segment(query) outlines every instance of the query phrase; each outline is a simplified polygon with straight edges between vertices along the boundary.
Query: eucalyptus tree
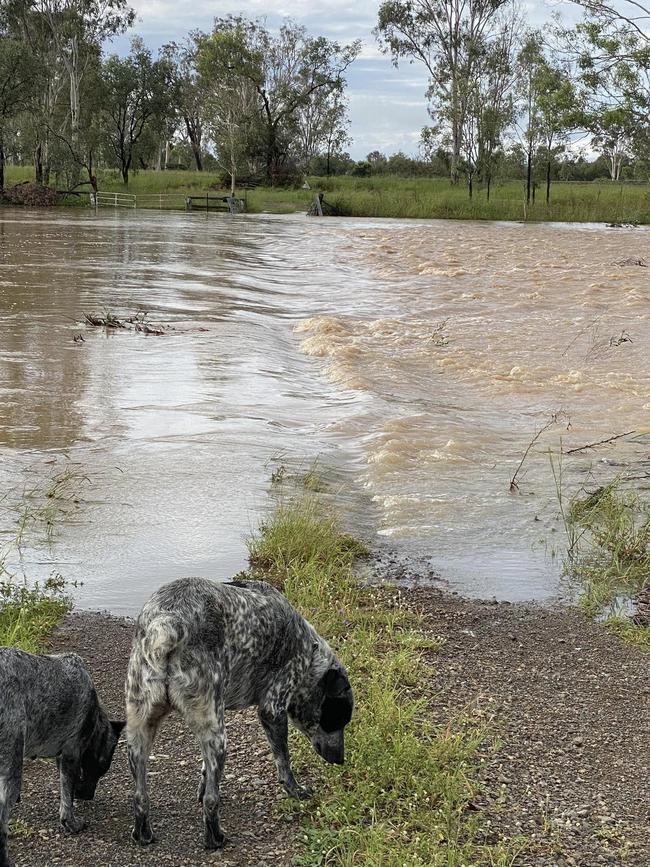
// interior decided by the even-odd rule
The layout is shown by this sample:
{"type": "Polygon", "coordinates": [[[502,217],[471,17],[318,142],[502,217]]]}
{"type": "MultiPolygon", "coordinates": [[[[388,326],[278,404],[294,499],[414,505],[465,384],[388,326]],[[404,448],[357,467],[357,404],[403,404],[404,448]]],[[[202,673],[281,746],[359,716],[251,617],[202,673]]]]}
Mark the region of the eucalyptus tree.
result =
{"type": "Polygon", "coordinates": [[[300,107],[296,114],[296,126],[298,162],[302,170],[306,172],[314,158],[321,153],[325,158],[327,175],[329,176],[332,157],[341,154],[350,141],[348,130],[349,126],[348,107],[342,87],[334,89],[318,91],[310,101],[300,107]]]}
{"type": "Polygon", "coordinates": [[[199,47],[202,34],[195,32],[179,43],[172,42],[162,48],[162,54],[169,62],[172,75],[172,99],[177,114],[182,121],[193,155],[197,171],[203,171],[203,145],[205,118],[205,106],[209,95],[198,69],[198,59],[199,47]]]}
{"type": "Polygon", "coordinates": [[[526,202],[530,203],[533,190],[533,162],[540,140],[541,133],[538,102],[540,94],[539,89],[541,81],[540,71],[545,65],[542,36],[539,31],[530,31],[525,38],[517,59],[519,73],[518,88],[518,125],[526,160],[526,202]]]}
{"type": "Polygon", "coordinates": [[[566,145],[571,131],[580,125],[583,118],[575,85],[570,72],[562,66],[545,61],[538,66],[536,87],[537,95],[537,119],[538,137],[544,149],[546,168],[546,202],[550,202],[552,163],[566,145]]]}
{"type": "Polygon", "coordinates": [[[5,161],[5,148],[7,131],[11,122],[28,109],[35,96],[38,84],[38,69],[34,64],[28,48],[24,43],[11,37],[0,31],[0,193],[4,189],[5,161]]]}
{"type": "MultiPolygon", "coordinates": [[[[486,194],[489,201],[496,158],[503,145],[505,137],[514,119],[515,89],[517,78],[516,53],[519,47],[520,17],[517,8],[511,7],[499,15],[499,22],[492,39],[482,41],[476,67],[475,79],[470,84],[471,99],[468,114],[472,119],[471,127],[466,123],[463,139],[465,151],[470,155],[475,171],[486,186],[486,194]],[[475,142],[471,141],[473,131],[475,142]]],[[[469,174],[468,185],[470,196],[472,192],[471,179],[469,174]]]]}
{"type": "Polygon", "coordinates": [[[323,37],[311,37],[305,28],[289,21],[282,26],[277,33],[271,33],[258,21],[253,21],[240,16],[216,19],[213,32],[201,42],[201,68],[205,81],[217,91],[223,87],[234,93],[242,93],[246,85],[255,96],[258,141],[267,183],[273,184],[280,178],[291,154],[295,151],[298,112],[315,99],[318,95],[340,89],[343,85],[345,72],[361,50],[358,41],[344,46],[323,37]]]}
{"type": "Polygon", "coordinates": [[[127,4],[126,0],[25,0],[31,11],[44,21],[49,29],[58,60],[65,70],[68,85],[69,139],[69,149],[74,156],[80,154],[80,135],[82,110],[81,93],[83,79],[90,65],[96,61],[102,46],[107,39],[124,32],[131,26],[135,18],[135,13],[127,4]]]}
{"type": "Polygon", "coordinates": [[[104,63],[102,71],[102,111],[107,155],[119,166],[124,183],[128,185],[129,173],[133,166],[138,148],[152,131],[158,131],[172,111],[170,99],[170,87],[172,76],[170,65],[164,56],[155,60],[138,37],[132,41],[130,54],[124,59],[112,54],[104,63]]]}
{"type": "Polygon", "coordinates": [[[476,98],[475,85],[485,44],[490,43],[500,27],[499,14],[512,6],[512,0],[386,0],[381,4],[375,34],[384,52],[390,54],[396,67],[402,59],[423,63],[429,75],[429,86],[427,96],[430,102],[429,110],[436,129],[450,141],[450,172],[452,181],[457,183],[463,148],[463,138],[470,131],[473,137],[477,120],[469,117],[470,103],[476,98]]]}
{"type": "Polygon", "coordinates": [[[584,103],[584,125],[592,136],[592,143],[599,148],[609,163],[611,180],[619,180],[624,158],[637,155],[643,159],[647,154],[650,126],[650,35],[646,27],[650,27],[650,13],[640,4],[618,4],[615,8],[601,2],[585,6],[587,12],[584,18],[577,26],[569,49],[576,60],[584,103]]]}
{"type": "Polygon", "coordinates": [[[39,72],[37,92],[28,112],[20,118],[22,147],[32,147],[36,182],[42,184],[50,182],[52,129],[57,125],[54,118],[60,118],[65,88],[65,71],[58,57],[52,33],[47,21],[29,0],[0,0],[0,19],[7,34],[25,46],[29,52],[34,70],[39,72]]]}

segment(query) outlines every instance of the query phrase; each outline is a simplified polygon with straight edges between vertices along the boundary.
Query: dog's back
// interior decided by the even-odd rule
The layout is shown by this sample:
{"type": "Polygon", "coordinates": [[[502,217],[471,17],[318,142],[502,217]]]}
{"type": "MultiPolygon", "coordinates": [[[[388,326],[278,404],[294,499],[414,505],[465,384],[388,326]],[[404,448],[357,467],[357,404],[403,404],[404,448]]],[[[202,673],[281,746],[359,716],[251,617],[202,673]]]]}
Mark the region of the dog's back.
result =
{"type": "Polygon", "coordinates": [[[207,688],[223,689],[222,700],[227,708],[245,707],[257,702],[260,690],[267,684],[269,673],[278,670],[293,658],[306,659],[301,651],[311,642],[320,640],[312,628],[289,604],[282,594],[263,581],[216,583],[198,577],[175,581],[159,589],[145,605],[138,619],[126,691],[133,699],[139,694],[150,701],[171,704],[179,709],[207,688]]]}
{"type": "Polygon", "coordinates": [[[81,658],[73,653],[49,656],[38,656],[16,649],[2,647],[0,653],[0,741],[15,737],[17,732],[21,732],[24,742],[24,751],[27,756],[54,756],[60,752],[62,744],[81,727],[95,695],[91,679],[81,658]]]}

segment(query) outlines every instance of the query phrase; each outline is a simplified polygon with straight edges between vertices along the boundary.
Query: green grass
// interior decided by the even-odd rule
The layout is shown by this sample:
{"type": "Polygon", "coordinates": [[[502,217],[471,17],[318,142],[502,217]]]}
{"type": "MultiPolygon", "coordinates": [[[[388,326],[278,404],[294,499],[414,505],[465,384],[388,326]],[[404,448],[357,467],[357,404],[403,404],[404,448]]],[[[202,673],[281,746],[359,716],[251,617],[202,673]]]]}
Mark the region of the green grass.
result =
{"type": "Polygon", "coordinates": [[[573,497],[563,509],[563,515],[570,541],[569,555],[566,562],[566,572],[580,583],[580,602],[587,615],[603,617],[603,623],[625,641],[650,651],[650,628],[636,626],[629,618],[621,614],[616,603],[620,599],[633,599],[640,592],[650,585],[650,506],[642,500],[636,492],[623,489],[619,479],[588,493],[581,493],[573,497]]]}
{"type": "MultiPolygon", "coordinates": [[[[253,190],[238,190],[236,195],[246,197],[248,212],[290,213],[307,211],[317,191],[324,190],[326,201],[334,205],[342,215],[365,217],[477,219],[482,220],[639,223],[650,224],[650,184],[613,183],[606,180],[591,182],[558,182],[553,184],[550,205],[545,204],[543,190],[539,189],[536,203],[524,208],[524,186],[522,181],[504,181],[493,184],[489,202],[485,190],[477,188],[471,201],[464,185],[452,186],[446,178],[407,178],[379,175],[365,178],[346,176],[325,178],[309,177],[310,190],[260,187],[253,190]]],[[[186,196],[210,193],[224,195],[229,191],[222,187],[218,173],[187,171],[141,171],[133,173],[126,188],[117,170],[98,170],[99,188],[105,192],[128,192],[137,196],[137,208],[183,209],[186,196]]],[[[34,178],[33,168],[8,166],[7,184],[34,178]]]]}
{"type": "Polygon", "coordinates": [[[569,569],[580,578],[583,588],[582,603],[588,613],[596,615],[619,596],[633,596],[650,584],[650,512],[647,505],[641,501],[636,493],[622,489],[617,480],[590,493],[574,497],[569,506],[566,520],[576,535],[569,569]]]}
{"type": "Polygon", "coordinates": [[[52,469],[48,478],[38,484],[18,490],[7,490],[0,502],[8,527],[0,527],[0,538],[8,540],[0,551],[0,645],[18,647],[31,653],[41,650],[43,640],[71,607],[71,601],[66,592],[66,582],[58,573],[41,583],[16,578],[7,563],[20,560],[21,550],[31,534],[44,535],[46,543],[52,543],[59,522],[76,513],[81,501],[81,488],[88,480],[79,467],[66,460],[52,469]]]}
{"type": "Polygon", "coordinates": [[[348,668],[355,692],[356,710],[346,738],[346,764],[341,768],[327,767],[315,760],[307,742],[297,734],[293,751],[300,767],[308,767],[319,795],[311,802],[285,802],[285,809],[303,813],[302,844],[297,863],[305,867],[332,865],[459,867],[502,866],[514,864],[524,841],[488,840],[486,818],[471,807],[479,789],[478,772],[481,751],[488,749],[489,735],[461,718],[439,728],[431,720],[430,706],[435,694],[435,672],[430,659],[441,640],[425,634],[419,617],[387,602],[386,594],[361,586],[354,573],[354,561],[367,552],[363,544],[344,533],[313,496],[303,494],[297,501],[281,505],[250,542],[252,575],[270,580],[282,588],[289,599],[331,643],[348,668]]]}
{"type": "Polygon", "coordinates": [[[11,580],[0,581],[0,645],[15,647],[31,652],[37,652],[42,649],[42,642],[70,608],[70,601],[65,595],[63,585],[59,580],[52,579],[43,586],[29,587],[17,584],[11,580]]]}

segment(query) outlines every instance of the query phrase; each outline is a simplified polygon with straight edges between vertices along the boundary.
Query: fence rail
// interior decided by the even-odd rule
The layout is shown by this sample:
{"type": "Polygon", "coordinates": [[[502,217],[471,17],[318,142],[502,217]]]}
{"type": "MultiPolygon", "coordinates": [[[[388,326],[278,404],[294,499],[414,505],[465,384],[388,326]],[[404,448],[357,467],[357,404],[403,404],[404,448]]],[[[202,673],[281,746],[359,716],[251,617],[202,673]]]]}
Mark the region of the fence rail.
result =
{"type": "Polygon", "coordinates": [[[118,207],[134,209],[138,208],[165,209],[216,211],[225,211],[233,214],[241,213],[247,209],[245,199],[228,196],[216,196],[208,193],[198,196],[187,196],[184,192],[172,193],[145,193],[135,194],[119,192],[100,192],[89,194],[91,207],[118,207]]]}
{"type": "Polygon", "coordinates": [[[90,204],[96,208],[102,206],[108,206],[136,209],[136,195],[127,193],[117,192],[98,192],[96,193],[90,193],[90,204]]]}

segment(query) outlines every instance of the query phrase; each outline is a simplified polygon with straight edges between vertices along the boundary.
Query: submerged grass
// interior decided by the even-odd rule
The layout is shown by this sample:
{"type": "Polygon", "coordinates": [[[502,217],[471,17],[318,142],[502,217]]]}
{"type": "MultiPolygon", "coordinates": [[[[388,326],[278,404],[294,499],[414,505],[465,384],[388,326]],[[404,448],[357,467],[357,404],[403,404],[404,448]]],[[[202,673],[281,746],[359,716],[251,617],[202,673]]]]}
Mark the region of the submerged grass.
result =
{"type": "Polygon", "coordinates": [[[439,647],[439,640],[424,633],[418,616],[390,604],[385,595],[360,585],[353,571],[355,559],[367,553],[364,545],[343,532],[336,521],[313,496],[303,495],[297,502],[281,505],[250,542],[252,574],[281,586],[289,599],[332,644],[348,668],[355,691],[356,711],[347,738],[346,765],[339,769],[314,765],[308,745],[298,737],[294,750],[300,764],[309,764],[312,775],[318,775],[318,798],[312,803],[287,802],[287,809],[300,811],[304,817],[301,852],[297,862],[304,867],[335,865],[374,867],[389,865],[468,867],[513,865],[524,841],[488,841],[489,830],[482,814],[471,811],[479,785],[477,778],[480,751],[490,742],[486,732],[461,719],[442,729],[433,725],[428,707],[435,685],[435,671],[423,652],[439,647]]]}
{"type": "Polygon", "coordinates": [[[650,584],[650,513],[647,504],[642,503],[636,493],[622,489],[619,481],[615,480],[591,493],[573,498],[568,508],[567,521],[576,534],[573,555],[570,562],[570,571],[580,579],[583,587],[582,604],[586,611],[593,615],[599,614],[605,606],[610,605],[620,596],[632,597],[650,584]]]}
{"type": "Polygon", "coordinates": [[[40,583],[17,577],[8,563],[21,561],[21,549],[34,531],[49,544],[53,541],[58,523],[74,514],[80,505],[81,488],[88,480],[79,467],[68,461],[54,468],[48,478],[30,487],[26,486],[18,490],[8,490],[0,500],[2,512],[8,520],[9,527],[0,527],[0,537],[6,540],[0,552],[0,645],[15,647],[31,652],[38,652],[42,647],[43,640],[71,607],[71,601],[66,592],[66,581],[57,573],[40,583]]]}
{"type": "Polygon", "coordinates": [[[637,625],[620,611],[620,601],[627,603],[650,586],[650,506],[641,500],[636,491],[624,490],[618,478],[590,493],[582,493],[572,498],[563,514],[571,542],[566,566],[568,574],[579,581],[581,588],[580,604],[589,616],[600,616],[606,626],[628,643],[650,650],[650,628],[637,625]]]}

